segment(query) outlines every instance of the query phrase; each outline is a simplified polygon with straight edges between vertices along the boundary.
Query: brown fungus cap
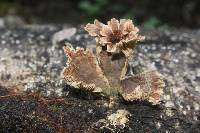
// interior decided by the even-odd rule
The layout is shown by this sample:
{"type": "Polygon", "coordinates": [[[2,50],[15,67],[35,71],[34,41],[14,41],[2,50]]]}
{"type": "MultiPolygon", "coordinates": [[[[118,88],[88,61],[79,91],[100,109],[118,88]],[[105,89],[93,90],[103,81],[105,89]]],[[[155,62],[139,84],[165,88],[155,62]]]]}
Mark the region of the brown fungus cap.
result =
{"type": "Polygon", "coordinates": [[[107,52],[115,52],[119,49],[123,51],[128,57],[126,49],[127,50],[132,49],[134,49],[136,43],[145,39],[145,37],[138,34],[139,30],[133,23],[132,20],[121,19],[119,20],[112,18],[111,20],[107,22],[107,25],[106,25],[102,23],[97,20],[94,21],[94,24],[87,24],[85,28],[85,30],[89,32],[90,35],[95,37],[97,43],[101,46],[106,46],[107,48],[107,52]]]}

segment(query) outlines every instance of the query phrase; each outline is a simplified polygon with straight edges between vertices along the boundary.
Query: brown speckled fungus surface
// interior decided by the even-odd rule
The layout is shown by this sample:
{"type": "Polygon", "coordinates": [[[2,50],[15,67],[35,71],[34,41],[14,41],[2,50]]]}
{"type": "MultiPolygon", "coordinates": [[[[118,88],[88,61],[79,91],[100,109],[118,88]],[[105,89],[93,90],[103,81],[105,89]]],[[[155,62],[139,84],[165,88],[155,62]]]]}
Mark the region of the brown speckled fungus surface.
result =
{"type": "Polygon", "coordinates": [[[143,100],[147,100],[153,104],[159,104],[163,93],[164,82],[162,80],[160,74],[156,71],[151,71],[139,73],[135,75],[127,76],[128,61],[132,57],[135,48],[138,42],[144,40],[144,36],[139,35],[139,29],[133,24],[132,20],[122,19],[118,20],[114,18],[107,22],[107,25],[102,23],[97,20],[94,21],[94,24],[87,24],[85,29],[91,36],[95,37],[96,43],[96,56],[88,49],[78,48],[75,49],[69,44],[63,48],[68,58],[67,66],[64,68],[63,73],[64,77],[68,84],[74,87],[93,92],[97,92],[109,96],[117,95],[121,95],[126,101],[143,100]]]}

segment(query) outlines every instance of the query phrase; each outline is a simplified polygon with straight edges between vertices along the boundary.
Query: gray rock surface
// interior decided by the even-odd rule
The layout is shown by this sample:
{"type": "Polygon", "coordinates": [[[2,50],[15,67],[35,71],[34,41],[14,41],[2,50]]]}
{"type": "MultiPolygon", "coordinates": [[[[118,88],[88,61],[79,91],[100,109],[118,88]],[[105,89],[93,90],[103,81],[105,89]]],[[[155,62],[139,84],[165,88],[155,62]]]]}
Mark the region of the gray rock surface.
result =
{"type": "Polygon", "coordinates": [[[144,71],[155,70],[159,71],[163,76],[166,83],[163,98],[163,103],[158,106],[151,106],[149,103],[143,102],[126,103],[122,99],[118,108],[127,110],[131,113],[129,123],[123,128],[118,128],[111,125],[107,125],[102,121],[106,119],[106,114],[109,114],[108,104],[108,99],[78,91],[66,85],[62,78],[62,70],[65,65],[67,59],[64,54],[62,48],[65,42],[69,42],[79,47],[88,47],[93,50],[95,46],[95,41],[84,32],[82,27],[77,28],[76,33],[56,44],[52,44],[52,40],[53,34],[63,28],[58,26],[47,26],[33,25],[31,26],[25,26],[17,28],[1,28],[0,31],[0,92],[0,121],[4,121],[0,125],[0,131],[8,132],[13,130],[17,132],[24,131],[36,131],[40,132],[45,131],[49,132],[77,131],[91,132],[101,130],[101,131],[138,132],[200,132],[200,48],[200,30],[181,30],[167,31],[163,32],[156,30],[143,31],[142,34],[146,35],[146,40],[137,47],[134,58],[130,62],[131,67],[130,70],[133,74],[144,71]],[[36,97],[31,95],[39,92],[39,96],[36,97]],[[54,100],[53,104],[48,102],[48,99],[54,100]],[[57,103],[60,97],[64,102],[57,103]]]}

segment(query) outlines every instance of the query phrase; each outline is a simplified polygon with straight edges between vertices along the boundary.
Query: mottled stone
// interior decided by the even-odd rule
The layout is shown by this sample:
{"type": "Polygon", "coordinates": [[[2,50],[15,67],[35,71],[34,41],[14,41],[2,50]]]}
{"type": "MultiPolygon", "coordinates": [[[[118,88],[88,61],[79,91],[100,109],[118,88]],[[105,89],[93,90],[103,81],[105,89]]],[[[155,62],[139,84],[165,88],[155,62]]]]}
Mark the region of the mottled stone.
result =
{"type": "MultiPolygon", "coordinates": [[[[200,33],[198,30],[190,31],[192,30],[180,30],[162,32],[155,30],[143,31],[143,34],[147,36],[145,41],[139,44],[135,52],[134,58],[130,60],[131,67],[129,72],[134,75],[143,71],[156,70],[163,75],[166,85],[163,96],[163,104],[159,105],[155,107],[142,102],[124,103],[122,100],[119,106],[127,109],[131,115],[129,122],[129,128],[124,128],[123,131],[136,132],[148,132],[154,129],[158,132],[182,132],[194,128],[199,131],[198,125],[200,114],[200,72],[199,68],[200,64],[200,39],[199,41],[200,33]]],[[[75,95],[70,93],[74,88],[70,88],[66,91],[66,84],[62,77],[62,70],[67,60],[63,51],[62,46],[64,46],[66,41],[80,47],[88,47],[94,50],[95,41],[91,38],[79,26],[76,33],[57,45],[53,45],[51,41],[53,34],[62,29],[62,27],[33,25],[16,28],[1,28],[0,31],[0,85],[12,89],[18,87],[18,89],[28,93],[33,92],[39,92],[44,96],[54,96],[56,97],[65,96],[69,98],[76,98],[73,102],[73,112],[83,120],[88,119],[93,115],[97,115],[98,111],[102,111],[104,115],[108,104],[104,99],[99,106],[96,99],[91,101],[88,97],[87,107],[91,108],[81,108],[77,105],[82,105],[84,94],[75,95]],[[85,110],[85,115],[82,115],[81,112],[76,111],[77,108],[84,112],[85,110]],[[96,111],[94,105],[100,107],[96,111]]],[[[9,103],[13,103],[8,98],[6,102],[0,98],[0,114],[0,120],[8,120],[4,115],[6,110],[5,106],[9,103]]],[[[87,122],[86,127],[94,128],[95,123],[93,120],[93,123],[87,122]]],[[[65,123],[61,123],[64,127],[71,124],[69,121],[65,121],[65,123]]],[[[96,121],[107,118],[104,116],[100,116],[96,121]]],[[[0,96],[5,95],[4,91],[0,91],[0,96]]],[[[27,107],[32,106],[27,103],[27,107]]],[[[86,131],[87,131],[87,128],[82,128],[86,131]]],[[[17,107],[21,106],[16,103],[17,107]]],[[[66,106],[65,110],[69,111],[66,106]]],[[[101,126],[97,124],[99,129],[101,126]]],[[[11,109],[11,112],[16,110],[11,109]]],[[[77,121],[75,118],[73,121],[77,121]]]]}

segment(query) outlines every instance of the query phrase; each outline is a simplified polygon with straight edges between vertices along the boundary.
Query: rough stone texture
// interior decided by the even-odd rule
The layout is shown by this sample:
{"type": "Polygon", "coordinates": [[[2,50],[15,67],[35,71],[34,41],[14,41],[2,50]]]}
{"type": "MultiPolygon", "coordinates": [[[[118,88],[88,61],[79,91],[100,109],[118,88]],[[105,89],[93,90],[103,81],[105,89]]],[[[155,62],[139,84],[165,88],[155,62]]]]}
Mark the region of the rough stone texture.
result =
{"type": "Polygon", "coordinates": [[[136,101],[132,103],[126,102],[121,99],[117,109],[127,109],[130,113],[130,119],[124,128],[115,127],[110,124],[106,123],[107,116],[111,113],[117,110],[108,108],[109,100],[103,97],[80,91],[74,88],[69,87],[62,78],[62,70],[66,62],[66,58],[62,49],[64,42],[72,42],[74,46],[94,48],[95,41],[91,38],[79,27],[74,35],[69,37],[58,44],[52,44],[51,39],[54,33],[62,29],[64,27],[50,26],[45,26],[33,25],[16,28],[1,28],[0,31],[0,114],[0,132],[29,132],[33,131],[42,132],[68,132],[72,131],[77,132],[97,132],[100,130],[103,132],[161,132],[200,132],[200,38],[200,31],[182,30],[169,31],[163,32],[155,30],[147,31],[142,31],[147,39],[138,46],[134,57],[130,62],[130,73],[135,74],[143,71],[154,70],[158,70],[163,76],[166,83],[163,98],[163,103],[158,106],[153,106],[146,102],[136,101]]]}

